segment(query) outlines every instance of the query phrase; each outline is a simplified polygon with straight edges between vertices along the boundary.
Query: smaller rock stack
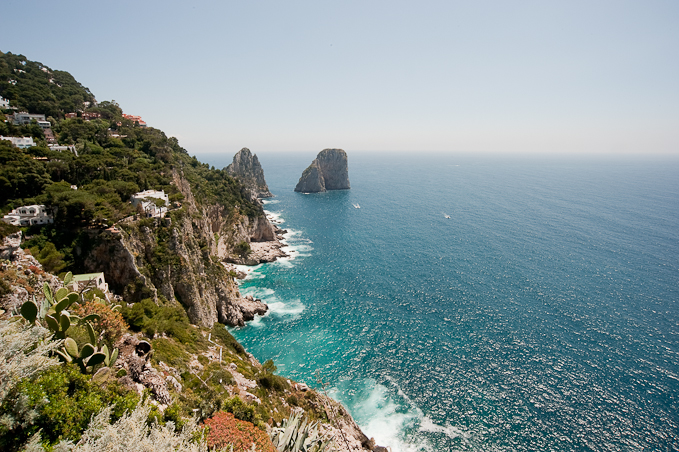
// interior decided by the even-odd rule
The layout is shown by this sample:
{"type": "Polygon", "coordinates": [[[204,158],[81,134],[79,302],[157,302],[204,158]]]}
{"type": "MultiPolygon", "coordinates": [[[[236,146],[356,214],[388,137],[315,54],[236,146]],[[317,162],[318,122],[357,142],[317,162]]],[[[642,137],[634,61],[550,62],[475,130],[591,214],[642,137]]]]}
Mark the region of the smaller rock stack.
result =
{"type": "Polygon", "coordinates": [[[263,171],[256,154],[252,154],[248,148],[244,148],[234,155],[233,162],[225,169],[229,174],[239,179],[244,186],[249,189],[254,196],[260,198],[268,198],[273,196],[268,187],[265,180],[263,171]]]}

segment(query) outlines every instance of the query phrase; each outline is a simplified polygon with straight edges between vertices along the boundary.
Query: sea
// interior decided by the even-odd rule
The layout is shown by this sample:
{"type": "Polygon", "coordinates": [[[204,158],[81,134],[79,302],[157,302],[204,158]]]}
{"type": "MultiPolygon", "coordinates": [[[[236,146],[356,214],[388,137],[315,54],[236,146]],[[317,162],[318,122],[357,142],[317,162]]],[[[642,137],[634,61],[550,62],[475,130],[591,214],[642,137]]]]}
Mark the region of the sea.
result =
{"type": "MultiPolygon", "coordinates": [[[[260,361],[274,359],[278,374],[309,384],[344,403],[366,435],[394,451],[679,451],[679,157],[484,155],[431,153],[348,152],[351,189],[317,194],[294,193],[293,188],[315,153],[263,153],[258,155],[274,198],[264,200],[266,213],[285,230],[287,259],[248,268],[248,278],[240,282],[241,291],[266,301],[270,312],[231,333],[260,361]]],[[[219,168],[227,166],[233,155],[210,154],[197,157],[219,168]]]]}

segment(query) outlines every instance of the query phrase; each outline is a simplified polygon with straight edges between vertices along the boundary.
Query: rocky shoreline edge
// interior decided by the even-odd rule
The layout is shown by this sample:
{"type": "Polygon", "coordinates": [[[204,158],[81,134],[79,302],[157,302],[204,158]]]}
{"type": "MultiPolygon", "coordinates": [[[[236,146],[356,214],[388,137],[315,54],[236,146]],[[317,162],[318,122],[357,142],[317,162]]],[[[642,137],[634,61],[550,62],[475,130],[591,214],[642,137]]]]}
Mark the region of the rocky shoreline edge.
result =
{"type": "MultiPolygon", "coordinates": [[[[389,452],[390,448],[377,445],[374,438],[369,438],[360,428],[346,408],[339,402],[325,395],[320,395],[325,401],[324,406],[329,418],[334,418],[336,426],[324,423],[320,426],[322,431],[334,437],[337,450],[345,452],[360,452],[364,451],[383,452],[389,452]]],[[[224,267],[229,271],[234,273],[237,280],[245,280],[249,274],[237,266],[255,266],[260,264],[273,262],[280,258],[288,258],[292,256],[281,249],[287,245],[285,236],[289,231],[280,227],[278,222],[274,219],[273,215],[267,214],[267,219],[273,227],[276,239],[272,241],[250,242],[251,251],[246,258],[229,258],[227,262],[223,262],[224,267]]],[[[250,310],[259,315],[265,315],[269,307],[261,300],[250,295],[240,296],[239,303],[245,310],[250,310]],[[262,304],[266,307],[263,313],[259,308],[262,304]]],[[[293,383],[303,391],[308,389],[308,385],[301,383],[293,383]]],[[[254,316],[246,320],[254,320],[254,316]]]]}
{"type": "MultiPolygon", "coordinates": [[[[233,270],[238,274],[243,272],[238,272],[234,266],[228,264],[233,264],[249,266],[254,266],[263,263],[268,263],[273,262],[279,258],[291,257],[291,256],[281,249],[286,246],[285,239],[285,235],[288,231],[280,228],[278,224],[272,220],[273,216],[267,215],[267,219],[273,228],[275,240],[265,241],[253,241],[249,242],[250,251],[244,256],[229,256],[224,264],[227,270],[233,270]]],[[[241,276],[237,279],[243,279],[241,276]]]]}

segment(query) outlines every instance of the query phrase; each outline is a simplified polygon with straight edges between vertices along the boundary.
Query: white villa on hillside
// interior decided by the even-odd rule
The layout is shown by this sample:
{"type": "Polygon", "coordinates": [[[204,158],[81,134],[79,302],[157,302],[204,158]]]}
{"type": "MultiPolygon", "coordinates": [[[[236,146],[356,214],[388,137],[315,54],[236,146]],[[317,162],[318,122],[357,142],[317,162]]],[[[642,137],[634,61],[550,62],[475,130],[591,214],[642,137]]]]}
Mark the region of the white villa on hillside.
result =
{"type": "Polygon", "coordinates": [[[23,206],[13,210],[7,215],[4,216],[2,220],[6,223],[18,226],[40,225],[51,224],[54,222],[52,214],[48,213],[45,205],[31,205],[27,206],[23,206]]]}
{"type": "Polygon", "coordinates": [[[73,275],[74,287],[75,291],[79,291],[86,287],[89,283],[91,288],[95,287],[99,289],[106,294],[108,291],[108,285],[105,281],[104,275],[103,271],[98,273],[93,273],[85,274],[73,275]]]}
{"type": "Polygon", "coordinates": [[[159,191],[155,190],[148,190],[131,195],[131,203],[135,208],[140,204],[144,213],[147,218],[155,217],[162,218],[168,210],[167,207],[169,204],[169,199],[168,195],[164,193],[164,190],[159,191]],[[163,206],[157,206],[153,199],[163,200],[165,205],[163,206]]]}
{"type": "Polygon", "coordinates": [[[49,149],[53,151],[69,151],[73,153],[77,158],[78,154],[75,145],[63,145],[52,144],[48,145],[49,149]]]}
{"type": "Polygon", "coordinates": [[[0,140],[5,140],[11,142],[13,146],[23,149],[31,147],[36,145],[32,137],[6,137],[0,135],[0,140]]]}
{"type": "Polygon", "coordinates": [[[9,109],[10,107],[10,102],[9,100],[2,97],[0,97],[0,109],[9,109]]]}
{"type": "Polygon", "coordinates": [[[41,128],[46,129],[51,128],[51,122],[47,121],[44,114],[31,114],[23,112],[13,114],[13,121],[15,125],[24,125],[31,124],[32,120],[36,120],[38,124],[41,128]]]}

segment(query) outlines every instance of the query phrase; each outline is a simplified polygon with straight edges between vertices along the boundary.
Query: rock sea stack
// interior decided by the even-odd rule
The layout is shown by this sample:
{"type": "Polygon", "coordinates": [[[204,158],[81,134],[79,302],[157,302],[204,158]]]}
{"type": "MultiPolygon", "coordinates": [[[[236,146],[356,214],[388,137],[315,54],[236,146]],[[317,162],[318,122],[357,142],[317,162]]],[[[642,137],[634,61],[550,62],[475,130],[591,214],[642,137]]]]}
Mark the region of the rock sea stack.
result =
{"type": "Polygon", "coordinates": [[[311,193],[324,192],[328,190],[337,190],[350,189],[350,185],[348,175],[348,161],[346,152],[341,149],[325,149],[319,153],[310,166],[304,170],[294,191],[306,193],[311,193]]]}
{"type": "Polygon", "coordinates": [[[226,167],[226,171],[231,175],[239,179],[244,186],[256,197],[261,198],[268,198],[273,196],[268,187],[265,180],[263,171],[256,154],[252,154],[248,148],[244,148],[234,155],[232,163],[226,167]]]}

